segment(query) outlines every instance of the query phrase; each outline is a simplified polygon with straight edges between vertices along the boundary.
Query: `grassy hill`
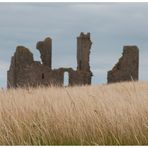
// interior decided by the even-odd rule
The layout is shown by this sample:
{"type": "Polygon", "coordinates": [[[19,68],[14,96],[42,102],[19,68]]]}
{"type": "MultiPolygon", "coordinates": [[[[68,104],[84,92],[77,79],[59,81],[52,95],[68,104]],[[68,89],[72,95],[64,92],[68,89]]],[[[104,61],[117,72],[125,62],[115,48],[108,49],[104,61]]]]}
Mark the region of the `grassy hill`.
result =
{"type": "Polygon", "coordinates": [[[119,83],[107,85],[88,86],[59,88],[52,87],[48,88],[26,89],[20,89],[0,90],[0,145],[144,145],[148,144],[148,83],[144,82],[127,82],[125,83],[119,83]]]}

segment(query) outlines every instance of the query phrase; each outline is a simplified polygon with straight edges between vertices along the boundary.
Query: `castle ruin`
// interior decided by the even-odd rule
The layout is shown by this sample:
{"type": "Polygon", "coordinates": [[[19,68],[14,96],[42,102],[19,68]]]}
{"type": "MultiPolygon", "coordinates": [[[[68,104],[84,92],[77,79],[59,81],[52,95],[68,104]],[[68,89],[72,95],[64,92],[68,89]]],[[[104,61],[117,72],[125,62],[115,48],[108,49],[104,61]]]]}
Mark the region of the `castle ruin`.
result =
{"type": "Polygon", "coordinates": [[[12,87],[17,88],[15,87],[20,87],[33,86],[33,87],[41,85],[47,86],[52,85],[63,86],[64,82],[64,73],[68,71],[69,77],[69,86],[78,85],[84,85],[91,84],[91,81],[92,73],[90,69],[89,61],[90,51],[92,43],[90,39],[90,33],[85,34],[81,33],[79,37],[77,37],[77,68],[78,69],[74,70],[71,68],[66,68],[52,69],[52,39],[48,37],[43,41],[39,41],[36,45],[36,47],[39,51],[41,56],[41,62],[39,61],[34,61],[33,54],[27,48],[23,46],[19,46],[17,47],[15,52],[11,59],[11,64],[9,69],[7,73],[7,86],[8,88],[12,87]]]}
{"type": "Polygon", "coordinates": [[[107,78],[108,83],[119,82],[125,81],[129,81],[134,80],[134,81],[138,80],[139,63],[139,50],[137,46],[124,46],[123,49],[122,57],[120,58],[118,62],[113,68],[111,71],[108,71],[107,78]]]}
{"type": "MultiPolygon", "coordinates": [[[[20,87],[33,86],[33,87],[41,85],[47,86],[51,85],[62,86],[64,85],[64,73],[68,73],[69,78],[68,79],[68,86],[81,85],[87,85],[91,84],[92,72],[91,72],[89,63],[90,51],[92,43],[90,39],[90,33],[85,34],[82,32],[79,34],[81,35],[77,37],[77,69],[75,70],[70,67],[71,68],[66,68],[52,69],[52,39],[48,37],[44,41],[40,41],[36,43],[36,48],[40,53],[41,62],[39,61],[34,61],[33,54],[26,47],[22,46],[17,46],[16,50],[14,54],[11,59],[11,64],[9,69],[7,73],[7,86],[8,88],[12,87],[17,88],[15,87],[20,87]]],[[[111,70],[107,72],[107,82],[110,83],[126,81],[130,81],[132,80],[137,81],[139,76],[138,77],[139,69],[139,50],[137,46],[124,46],[122,56],[119,60],[117,64],[111,70]]]]}

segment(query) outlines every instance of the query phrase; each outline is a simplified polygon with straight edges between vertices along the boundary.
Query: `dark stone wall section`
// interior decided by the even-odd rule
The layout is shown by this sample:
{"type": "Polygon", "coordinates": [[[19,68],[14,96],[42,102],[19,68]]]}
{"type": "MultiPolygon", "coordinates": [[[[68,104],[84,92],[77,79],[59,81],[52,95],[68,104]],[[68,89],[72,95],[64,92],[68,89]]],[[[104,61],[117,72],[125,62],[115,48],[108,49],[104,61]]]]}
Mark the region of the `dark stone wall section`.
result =
{"type": "Polygon", "coordinates": [[[113,68],[111,71],[108,71],[107,79],[108,83],[119,82],[125,81],[129,81],[134,80],[134,81],[138,80],[139,62],[139,50],[137,46],[124,46],[123,49],[122,57],[120,58],[118,62],[113,68]]]}

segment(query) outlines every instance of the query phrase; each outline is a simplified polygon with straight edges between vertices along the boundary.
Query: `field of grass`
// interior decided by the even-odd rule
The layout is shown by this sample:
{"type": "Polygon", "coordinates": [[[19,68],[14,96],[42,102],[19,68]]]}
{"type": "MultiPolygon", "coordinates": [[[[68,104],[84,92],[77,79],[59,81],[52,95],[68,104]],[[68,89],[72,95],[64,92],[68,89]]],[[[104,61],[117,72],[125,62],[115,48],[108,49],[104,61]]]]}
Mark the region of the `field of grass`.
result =
{"type": "Polygon", "coordinates": [[[126,83],[121,83],[106,85],[87,86],[58,88],[53,87],[47,88],[39,88],[35,89],[31,88],[27,89],[20,89],[0,90],[0,145],[148,145],[148,82],[124,82],[126,83]]]}

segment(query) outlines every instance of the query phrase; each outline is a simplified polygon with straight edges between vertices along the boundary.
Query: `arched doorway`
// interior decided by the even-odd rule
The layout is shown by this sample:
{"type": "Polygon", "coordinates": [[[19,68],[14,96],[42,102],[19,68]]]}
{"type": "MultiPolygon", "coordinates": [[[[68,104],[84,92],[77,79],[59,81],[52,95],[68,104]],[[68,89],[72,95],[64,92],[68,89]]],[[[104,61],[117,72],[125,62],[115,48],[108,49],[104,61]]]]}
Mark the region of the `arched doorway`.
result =
{"type": "Polygon", "coordinates": [[[68,86],[69,84],[69,73],[68,72],[64,72],[64,86],[68,86]]]}

